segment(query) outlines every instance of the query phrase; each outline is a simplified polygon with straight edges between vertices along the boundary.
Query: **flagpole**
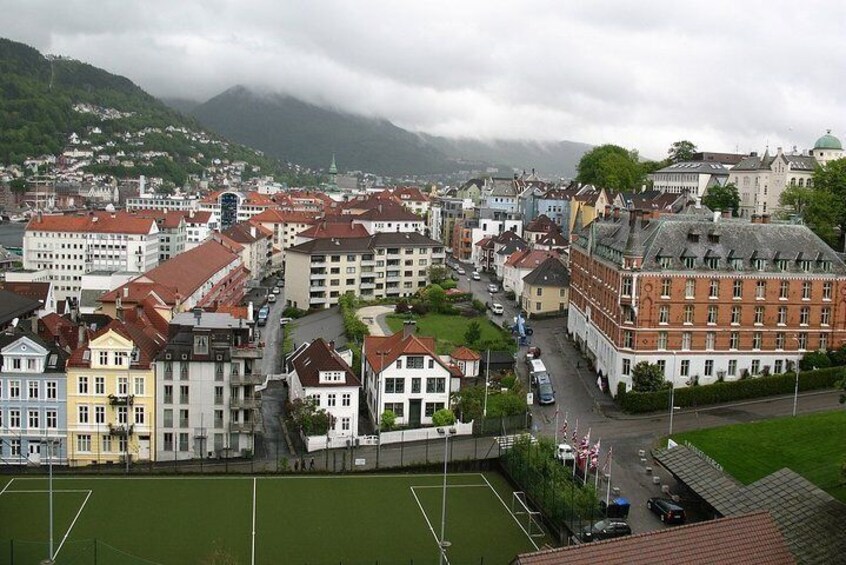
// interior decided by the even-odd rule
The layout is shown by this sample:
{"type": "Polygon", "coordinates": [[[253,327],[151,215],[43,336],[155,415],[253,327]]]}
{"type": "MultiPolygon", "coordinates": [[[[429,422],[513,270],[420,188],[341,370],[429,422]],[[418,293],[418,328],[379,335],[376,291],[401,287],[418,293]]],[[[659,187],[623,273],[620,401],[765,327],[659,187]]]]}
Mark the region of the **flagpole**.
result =
{"type": "MultiPolygon", "coordinates": [[[[580,452],[576,451],[573,467],[573,482],[575,481],[576,471],[580,454],[580,452]]],[[[575,451],[578,448],[575,444],[578,434],[578,418],[577,418],[573,433],[573,438],[574,436],[573,442],[574,444],[573,447],[575,451]]]]}
{"type": "MultiPolygon", "coordinates": [[[[595,470],[595,491],[599,490],[598,489],[598,483],[599,469],[598,465],[599,455],[599,451],[598,449],[596,455],[597,460],[597,464],[595,470]]],[[[596,443],[601,444],[601,437],[600,440],[596,443]]]]}
{"type": "Polygon", "coordinates": [[[610,498],[611,484],[612,462],[612,453],[613,449],[609,447],[608,462],[608,482],[606,492],[606,511],[609,504],[610,498]]]}
{"type": "Polygon", "coordinates": [[[558,435],[559,431],[558,427],[559,421],[559,411],[560,410],[556,409],[555,416],[555,433],[554,435],[556,448],[558,444],[558,435]]]}
{"type": "Polygon", "coordinates": [[[488,347],[487,354],[486,372],[485,381],[485,390],[483,412],[483,418],[486,418],[487,408],[488,391],[489,385],[489,378],[490,356],[490,350],[488,347]]]}

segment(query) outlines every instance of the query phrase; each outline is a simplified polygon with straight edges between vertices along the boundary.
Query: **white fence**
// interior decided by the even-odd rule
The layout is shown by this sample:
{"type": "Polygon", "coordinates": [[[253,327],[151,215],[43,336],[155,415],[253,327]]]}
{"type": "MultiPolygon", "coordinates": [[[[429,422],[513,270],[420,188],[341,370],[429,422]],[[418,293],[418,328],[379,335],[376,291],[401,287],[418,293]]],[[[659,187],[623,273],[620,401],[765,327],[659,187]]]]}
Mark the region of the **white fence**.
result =
{"type": "MultiPolygon", "coordinates": [[[[436,427],[384,432],[379,435],[374,435],[351,437],[304,436],[306,451],[310,453],[317,450],[347,447],[351,445],[372,445],[400,443],[405,442],[422,441],[443,438],[436,427]]],[[[473,423],[457,423],[448,427],[456,430],[455,436],[463,436],[472,435],[473,423]]]]}

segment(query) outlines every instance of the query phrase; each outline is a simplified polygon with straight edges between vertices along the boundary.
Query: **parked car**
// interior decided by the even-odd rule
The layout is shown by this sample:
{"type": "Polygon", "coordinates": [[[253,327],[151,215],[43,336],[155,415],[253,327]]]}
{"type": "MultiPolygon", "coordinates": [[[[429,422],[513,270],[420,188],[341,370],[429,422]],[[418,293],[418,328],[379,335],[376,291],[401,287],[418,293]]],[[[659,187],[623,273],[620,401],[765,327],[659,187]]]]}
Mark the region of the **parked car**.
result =
{"type": "Polygon", "coordinates": [[[473,271],[472,275],[472,279],[477,281],[481,279],[480,273],[477,271],[473,271]]]}
{"type": "Polygon", "coordinates": [[[560,461],[565,465],[567,465],[575,461],[575,451],[573,447],[567,443],[562,443],[558,445],[556,453],[556,459],[560,461]]]}
{"type": "Polygon", "coordinates": [[[293,321],[293,319],[289,317],[284,317],[280,318],[280,326],[284,326],[287,325],[293,321]]]}
{"type": "Polygon", "coordinates": [[[499,290],[497,285],[495,284],[489,284],[487,288],[489,293],[494,294],[492,293],[496,293],[499,290]]]}
{"type": "Polygon", "coordinates": [[[274,287],[271,292],[272,294],[270,295],[277,295],[281,293],[281,288],[279,287],[274,287]]]}
{"type": "Polygon", "coordinates": [[[537,389],[538,403],[542,405],[552,404],[556,403],[554,390],[550,380],[548,374],[544,373],[537,376],[537,389]]]}
{"type": "Polygon", "coordinates": [[[661,521],[667,523],[684,524],[686,517],[684,508],[677,504],[671,499],[659,497],[653,497],[647,500],[647,508],[660,517],[661,521]]]}
{"type": "Polygon", "coordinates": [[[615,538],[631,534],[632,532],[630,527],[626,521],[616,518],[606,518],[590,526],[586,526],[581,532],[579,537],[581,541],[588,542],[615,538]]]}
{"type": "Polygon", "coordinates": [[[504,311],[504,307],[500,304],[498,303],[494,303],[492,304],[491,305],[491,311],[496,315],[503,315],[504,311]]]}
{"type": "Polygon", "coordinates": [[[530,364],[531,360],[538,359],[541,357],[541,349],[536,346],[532,346],[527,349],[526,356],[526,360],[527,364],[530,364]]]}
{"type": "Polygon", "coordinates": [[[459,267],[456,272],[457,272],[458,275],[465,275],[466,273],[464,269],[459,267]]]}
{"type": "Polygon", "coordinates": [[[270,294],[267,299],[269,303],[275,303],[277,299],[276,293],[272,293],[274,294],[270,294]]]}
{"type": "Polygon", "coordinates": [[[276,284],[277,288],[284,288],[285,284],[284,279],[280,279],[276,284]]]}

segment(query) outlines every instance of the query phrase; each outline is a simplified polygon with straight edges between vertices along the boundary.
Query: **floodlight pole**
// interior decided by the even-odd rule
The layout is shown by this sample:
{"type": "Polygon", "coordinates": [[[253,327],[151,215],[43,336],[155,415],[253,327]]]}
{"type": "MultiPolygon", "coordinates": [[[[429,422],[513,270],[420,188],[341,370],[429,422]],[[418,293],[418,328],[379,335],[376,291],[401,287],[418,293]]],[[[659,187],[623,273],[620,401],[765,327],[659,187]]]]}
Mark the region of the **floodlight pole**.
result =
{"type": "Polygon", "coordinates": [[[441,527],[439,545],[440,550],[439,559],[439,565],[444,565],[446,556],[445,552],[450,543],[445,540],[446,506],[447,482],[448,448],[448,442],[449,436],[456,433],[455,427],[447,428],[439,427],[437,430],[439,434],[444,436],[445,441],[444,456],[444,469],[443,482],[442,505],[441,527]]]}
{"type": "Polygon", "coordinates": [[[488,393],[489,383],[490,361],[490,350],[488,347],[487,354],[486,370],[485,383],[485,391],[483,409],[483,418],[486,418],[487,412],[487,407],[488,393]]]}
{"type": "MultiPolygon", "coordinates": [[[[801,356],[796,362],[795,371],[795,383],[793,405],[792,416],[796,417],[797,413],[798,403],[799,381],[801,356]]],[[[793,335],[793,339],[797,344],[797,353],[800,348],[801,344],[797,336],[793,335]]]]}

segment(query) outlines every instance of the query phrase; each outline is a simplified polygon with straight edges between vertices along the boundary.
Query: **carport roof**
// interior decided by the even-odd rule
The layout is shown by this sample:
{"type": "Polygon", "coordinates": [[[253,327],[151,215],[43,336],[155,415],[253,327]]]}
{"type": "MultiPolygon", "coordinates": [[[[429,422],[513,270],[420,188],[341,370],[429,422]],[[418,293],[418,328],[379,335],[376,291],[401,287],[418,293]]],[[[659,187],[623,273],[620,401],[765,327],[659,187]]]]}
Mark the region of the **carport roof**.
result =
{"type": "Polygon", "coordinates": [[[735,508],[737,496],[743,485],[685,446],[680,445],[669,449],[661,449],[653,452],[654,458],[678,480],[713,508],[720,515],[730,515],[735,508]]]}

